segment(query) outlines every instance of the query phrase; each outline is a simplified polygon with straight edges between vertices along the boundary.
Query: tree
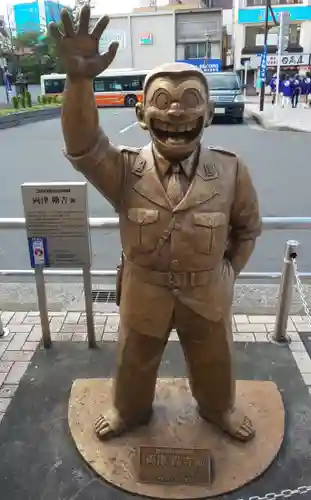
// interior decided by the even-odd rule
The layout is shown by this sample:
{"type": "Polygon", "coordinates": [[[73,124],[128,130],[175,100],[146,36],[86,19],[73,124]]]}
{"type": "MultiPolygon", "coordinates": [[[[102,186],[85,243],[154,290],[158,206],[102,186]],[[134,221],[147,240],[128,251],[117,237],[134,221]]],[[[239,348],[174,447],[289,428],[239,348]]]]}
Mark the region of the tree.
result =
{"type": "Polygon", "coordinates": [[[91,9],[92,8],[94,7],[92,0],[75,0],[75,4],[73,9],[72,10],[72,16],[74,27],[75,29],[78,25],[78,24],[80,13],[81,10],[84,5],[89,5],[91,9]]]}

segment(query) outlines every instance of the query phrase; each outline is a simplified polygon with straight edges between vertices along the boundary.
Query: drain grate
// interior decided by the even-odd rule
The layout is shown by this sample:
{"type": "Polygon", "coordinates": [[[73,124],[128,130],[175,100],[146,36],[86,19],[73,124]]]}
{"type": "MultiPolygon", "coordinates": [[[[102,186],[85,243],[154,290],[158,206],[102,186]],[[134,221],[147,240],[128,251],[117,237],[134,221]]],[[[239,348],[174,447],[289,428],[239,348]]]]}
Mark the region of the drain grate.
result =
{"type": "Polygon", "coordinates": [[[115,303],[116,301],[116,291],[114,290],[93,290],[92,293],[92,302],[95,303],[103,303],[101,304],[108,303],[115,303]]]}

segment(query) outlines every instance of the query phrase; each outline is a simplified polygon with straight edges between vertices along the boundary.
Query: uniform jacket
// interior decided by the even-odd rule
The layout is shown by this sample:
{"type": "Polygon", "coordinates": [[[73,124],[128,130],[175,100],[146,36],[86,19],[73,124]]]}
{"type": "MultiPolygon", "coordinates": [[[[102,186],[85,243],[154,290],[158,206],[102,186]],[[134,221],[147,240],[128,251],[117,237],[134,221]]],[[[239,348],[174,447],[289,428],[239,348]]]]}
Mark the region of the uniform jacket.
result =
{"type": "Polygon", "coordinates": [[[229,312],[232,304],[235,275],[230,263],[225,256],[231,237],[236,241],[253,240],[259,236],[261,228],[257,197],[247,168],[233,153],[215,149],[203,149],[199,152],[196,173],[187,192],[178,206],[172,207],[158,176],[151,144],[141,149],[115,148],[103,134],[93,150],[79,158],[66,155],[72,163],[112,204],[119,214],[121,241],[124,254],[124,269],[120,310],[121,318],[130,327],[141,333],[160,337],[165,334],[173,313],[175,301],[179,300],[197,313],[212,321],[216,321],[229,312]]]}

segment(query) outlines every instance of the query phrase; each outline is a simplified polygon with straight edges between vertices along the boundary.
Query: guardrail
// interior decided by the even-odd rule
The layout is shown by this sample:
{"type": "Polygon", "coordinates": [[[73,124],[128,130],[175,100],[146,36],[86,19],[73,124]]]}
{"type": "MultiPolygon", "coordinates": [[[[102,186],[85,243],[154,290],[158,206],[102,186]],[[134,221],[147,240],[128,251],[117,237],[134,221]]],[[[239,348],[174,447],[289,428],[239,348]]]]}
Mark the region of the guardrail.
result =
{"type": "MultiPolygon", "coordinates": [[[[65,269],[14,269],[0,270],[0,276],[12,276],[21,277],[34,275],[36,281],[38,305],[40,313],[44,347],[48,348],[51,344],[48,315],[44,276],[83,276],[87,320],[88,342],[90,347],[96,346],[91,293],[91,277],[116,277],[116,270],[95,270],[83,269],[79,270],[65,269]]],[[[278,299],[276,327],[272,337],[275,342],[282,343],[287,342],[286,328],[292,297],[292,292],[294,275],[293,270],[293,261],[297,255],[298,241],[287,241],[282,272],[242,272],[238,278],[243,280],[261,280],[266,279],[281,280],[280,288],[278,299]]],[[[263,230],[311,230],[311,217],[265,217],[262,219],[263,225],[263,230]]],[[[119,229],[119,217],[112,218],[89,218],[89,225],[92,230],[119,229]]],[[[21,230],[26,229],[25,218],[0,218],[0,230],[21,230]]],[[[311,279],[311,272],[299,273],[302,279],[311,279]]],[[[0,323],[0,337],[2,332],[0,323]]]]}

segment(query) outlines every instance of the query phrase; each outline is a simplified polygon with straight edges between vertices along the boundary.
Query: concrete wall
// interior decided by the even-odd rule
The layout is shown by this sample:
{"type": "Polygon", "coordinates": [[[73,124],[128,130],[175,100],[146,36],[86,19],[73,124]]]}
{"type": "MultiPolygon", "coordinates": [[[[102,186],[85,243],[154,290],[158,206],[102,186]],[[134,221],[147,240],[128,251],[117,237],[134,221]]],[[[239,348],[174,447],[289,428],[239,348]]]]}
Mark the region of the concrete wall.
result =
{"type": "MultiPolygon", "coordinates": [[[[171,62],[175,60],[175,38],[174,13],[165,11],[160,13],[155,13],[120,15],[111,16],[109,24],[100,41],[100,50],[105,52],[111,42],[117,40],[119,43],[119,50],[111,68],[122,68],[151,69],[157,65],[167,62],[171,62]],[[149,44],[144,44],[140,41],[141,37],[146,38],[149,36],[149,44]]],[[[93,25],[97,19],[93,18],[92,23],[93,25]]]]}

